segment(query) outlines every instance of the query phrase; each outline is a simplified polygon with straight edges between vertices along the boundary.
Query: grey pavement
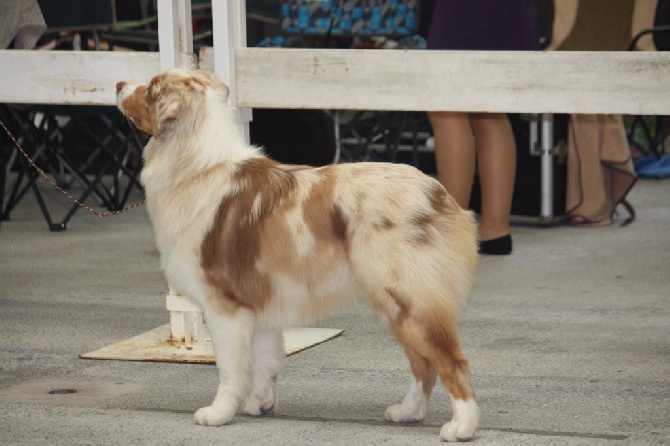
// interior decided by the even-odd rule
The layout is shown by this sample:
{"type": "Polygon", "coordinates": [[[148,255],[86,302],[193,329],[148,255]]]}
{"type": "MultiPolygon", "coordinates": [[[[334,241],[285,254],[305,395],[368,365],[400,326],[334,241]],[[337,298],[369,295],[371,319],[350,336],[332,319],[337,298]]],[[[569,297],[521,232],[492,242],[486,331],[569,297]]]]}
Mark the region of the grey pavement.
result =
{"type": "MultiPolygon", "coordinates": [[[[403,352],[368,305],[362,301],[320,325],[345,329],[344,335],[290,357],[279,383],[279,405],[274,415],[260,418],[238,416],[229,427],[205,427],[193,425],[192,412],[212,401],[217,383],[216,368],[210,365],[84,360],[77,356],[167,324],[164,302],[165,287],[144,208],[103,220],[79,210],[64,233],[49,233],[32,197],[27,197],[0,228],[0,445],[210,445],[381,445],[439,444],[439,427],[451,416],[446,390],[437,386],[426,421],[413,425],[391,425],[382,420],[385,407],[402,399],[411,377],[403,352]],[[75,394],[49,395],[49,389],[77,389],[75,394]]],[[[507,258],[482,257],[474,291],[462,330],[463,347],[470,361],[483,418],[474,445],[627,445],[670,444],[670,181],[639,181],[629,197],[638,210],[638,220],[628,227],[574,228],[559,222],[545,229],[529,219],[517,219],[513,229],[515,252],[507,258]]]]}

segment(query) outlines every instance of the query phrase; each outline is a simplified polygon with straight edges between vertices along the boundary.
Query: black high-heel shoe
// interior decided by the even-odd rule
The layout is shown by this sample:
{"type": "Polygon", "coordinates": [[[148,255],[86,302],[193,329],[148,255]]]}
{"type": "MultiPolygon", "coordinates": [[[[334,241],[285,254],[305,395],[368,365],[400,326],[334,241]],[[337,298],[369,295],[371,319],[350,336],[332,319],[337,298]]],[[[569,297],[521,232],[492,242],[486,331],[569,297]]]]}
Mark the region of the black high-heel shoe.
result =
{"type": "Polygon", "coordinates": [[[482,241],[479,244],[479,253],[486,255],[507,255],[511,254],[512,250],[512,239],[510,234],[508,234],[503,236],[488,240],[482,241]]]}

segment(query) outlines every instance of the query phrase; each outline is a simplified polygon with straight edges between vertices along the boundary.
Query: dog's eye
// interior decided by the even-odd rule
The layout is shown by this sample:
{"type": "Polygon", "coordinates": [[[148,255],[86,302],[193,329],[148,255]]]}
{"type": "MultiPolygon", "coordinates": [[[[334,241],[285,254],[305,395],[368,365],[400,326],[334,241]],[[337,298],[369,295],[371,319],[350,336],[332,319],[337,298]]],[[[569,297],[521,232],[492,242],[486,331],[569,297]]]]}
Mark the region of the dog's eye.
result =
{"type": "Polygon", "coordinates": [[[152,80],[150,84],[146,87],[145,93],[145,100],[147,100],[147,102],[155,102],[157,99],[160,88],[156,80],[152,80]]]}
{"type": "Polygon", "coordinates": [[[146,88],[144,93],[144,97],[147,102],[151,102],[155,101],[156,95],[154,89],[155,88],[150,87],[148,88],[146,88]]]}

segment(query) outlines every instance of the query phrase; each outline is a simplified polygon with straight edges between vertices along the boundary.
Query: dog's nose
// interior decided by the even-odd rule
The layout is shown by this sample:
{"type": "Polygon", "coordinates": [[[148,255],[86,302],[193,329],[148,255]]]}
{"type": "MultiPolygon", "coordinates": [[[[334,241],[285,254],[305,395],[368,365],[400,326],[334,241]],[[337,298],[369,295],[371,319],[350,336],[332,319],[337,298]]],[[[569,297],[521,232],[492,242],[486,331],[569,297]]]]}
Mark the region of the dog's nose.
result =
{"type": "Polygon", "coordinates": [[[123,81],[116,83],[116,93],[118,94],[123,88],[126,84],[127,83],[123,81]]]}

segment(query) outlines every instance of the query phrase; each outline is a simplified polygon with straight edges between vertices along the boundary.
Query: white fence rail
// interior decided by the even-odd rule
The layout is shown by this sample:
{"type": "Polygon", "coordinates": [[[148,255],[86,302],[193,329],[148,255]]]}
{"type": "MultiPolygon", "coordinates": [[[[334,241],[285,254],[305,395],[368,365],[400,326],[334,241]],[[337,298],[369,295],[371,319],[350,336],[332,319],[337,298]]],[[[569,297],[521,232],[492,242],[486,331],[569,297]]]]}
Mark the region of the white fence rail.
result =
{"type": "MultiPolygon", "coordinates": [[[[658,52],[468,52],[369,50],[316,50],[237,48],[235,52],[237,108],[312,108],[335,109],[498,111],[535,113],[587,113],[670,114],[670,54],[658,52]]],[[[0,50],[0,103],[115,104],[114,86],[119,80],[144,81],[160,71],[159,53],[122,52],[22,51],[0,50]]],[[[199,66],[214,70],[214,49],[206,49],[201,54],[199,66]]],[[[186,65],[194,66],[193,54],[186,65]]]]}
{"type": "MultiPolygon", "coordinates": [[[[394,110],[441,110],[490,112],[668,114],[670,110],[670,53],[600,52],[477,52],[397,50],[337,50],[241,48],[236,50],[238,107],[255,107],[394,110]]],[[[213,50],[206,50],[201,55],[200,66],[210,68],[213,50]]]]}
{"type": "Polygon", "coordinates": [[[110,105],[115,103],[115,83],[121,80],[144,81],[160,71],[159,53],[111,52],[54,51],[2,50],[0,56],[0,103],[61,104],[89,104],[110,105]]]}

